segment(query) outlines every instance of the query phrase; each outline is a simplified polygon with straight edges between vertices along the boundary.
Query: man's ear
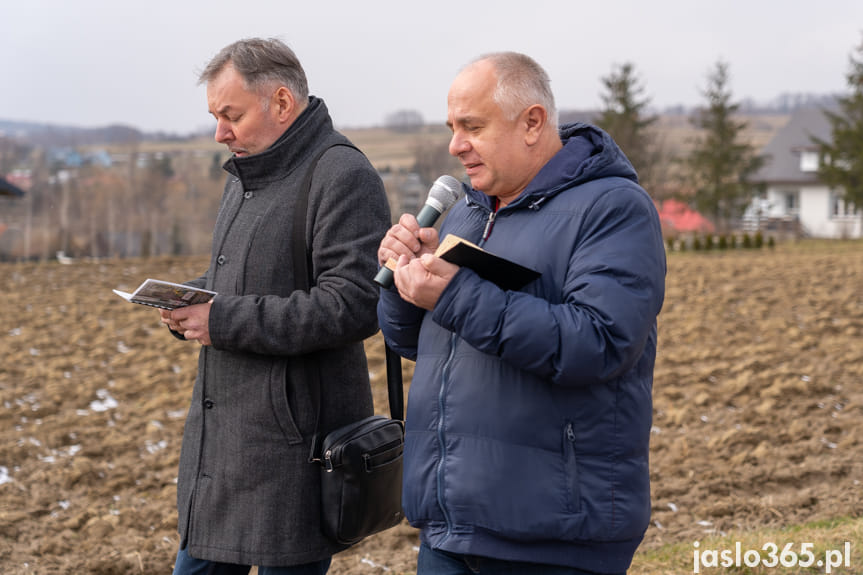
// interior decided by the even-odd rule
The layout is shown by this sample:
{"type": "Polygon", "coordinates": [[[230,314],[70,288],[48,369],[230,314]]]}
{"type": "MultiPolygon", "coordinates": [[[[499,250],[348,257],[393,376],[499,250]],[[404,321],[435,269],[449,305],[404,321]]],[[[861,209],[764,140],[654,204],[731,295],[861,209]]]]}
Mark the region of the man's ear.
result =
{"type": "Polygon", "coordinates": [[[295,112],[296,102],[293,94],[286,86],[282,86],[274,93],[272,104],[275,106],[278,113],[278,118],[280,122],[287,122],[292,120],[295,112]]]}
{"type": "Polygon", "coordinates": [[[538,142],[546,126],[548,118],[547,112],[543,106],[536,104],[526,109],[523,113],[522,118],[525,129],[525,141],[527,145],[533,145],[538,142]]]}

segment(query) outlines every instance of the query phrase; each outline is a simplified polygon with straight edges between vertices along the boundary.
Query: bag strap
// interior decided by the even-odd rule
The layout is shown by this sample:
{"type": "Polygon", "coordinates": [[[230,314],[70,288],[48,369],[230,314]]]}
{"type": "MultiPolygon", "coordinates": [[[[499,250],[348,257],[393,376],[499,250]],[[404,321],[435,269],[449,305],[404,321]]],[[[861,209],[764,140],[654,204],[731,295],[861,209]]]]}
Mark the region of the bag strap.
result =
{"type": "Polygon", "coordinates": [[[306,173],[295,204],[291,246],[294,271],[294,288],[308,292],[312,282],[310,278],[311,260],[311,253],[306,244],[306,222],[308,210],[308,205],[312,176],[321,157],[331,148],[337,146],[344,146],[356,149],[356,147],[348,143],[336,143],[322,149],[312,160],[306,173]]]}
{"type": "MultiPolygon", "coordinates": [[[[332,147],[343,146],[359,150],[349,142],[337,142],[322,149],[312,160],[304,178],[295,207],[291,247],[294,270],[294,288],[308,292],[313,281],[310,276],[311,264],[311,254],[306,242],[306,224],[312,176],[321,157],[332,147]]],[[[385,343],[388,398],[391,419],[404,420],[404,396],[401,357],[385,343]]],[[[308,381],[313,382],[312,391],[316,411],[315,430],[311,456],[316,457],[321,407],[321,396],[320,375],[318,369],[312,369],[308,362],[304,362],[308,381]]]]}
{"type": "Polygon", "coordinates": [[[401,358],[384,340],[385,348],[387,380],[388,388],[388,397],[391,419],[404,421],[404,395],[403,380],[401,364],[401,358]]]}

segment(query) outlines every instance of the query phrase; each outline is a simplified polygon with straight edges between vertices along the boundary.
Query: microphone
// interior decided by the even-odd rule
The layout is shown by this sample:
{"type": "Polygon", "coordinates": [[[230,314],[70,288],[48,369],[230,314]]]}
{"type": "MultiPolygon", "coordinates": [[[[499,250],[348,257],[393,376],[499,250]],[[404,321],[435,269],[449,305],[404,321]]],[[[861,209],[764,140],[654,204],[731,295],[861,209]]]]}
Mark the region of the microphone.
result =
{"type": "MultiPolygon", "coordinates": [[[[457,202],[460,195],[461,185],[457,179],[449,175],[443,175],[436,180],[429,191],[428,198],[416,218],[420,228],[433,226],[439,217],[457,202]]],[[[393,286],[394,276],[395,260],[391,259],[379,271],[373,280],[385,289],[393,286]]]]}

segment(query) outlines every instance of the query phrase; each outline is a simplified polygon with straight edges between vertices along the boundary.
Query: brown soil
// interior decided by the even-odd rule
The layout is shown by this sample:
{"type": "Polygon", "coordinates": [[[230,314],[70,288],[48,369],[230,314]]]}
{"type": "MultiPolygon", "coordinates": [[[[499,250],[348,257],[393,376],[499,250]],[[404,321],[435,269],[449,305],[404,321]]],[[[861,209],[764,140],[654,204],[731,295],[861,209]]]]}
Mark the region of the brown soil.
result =
{"type": "MultiPolygon", "coordinates": [[[[671,542],[691,543],[704,535],[863,514],[863,386],[863,244],[823,248],[713,254],[676,254],[670,257],[666,304],[660,319],[660,347],[655,376],[655,425],[652,440],[653,517],[643,549],[671,542]]],[[[195,371],[196,345],[177,342],[161,327],[155,310],[126,303],[110,292],[113,287],[133,288],[145,277],[183,279],[195,276],[207,265],[203,258],[0,265],[0,286],[5,300],[0,315],[0,559],[3,574],[96,574],[169,573],[176,549],[175,478],[183,420],[195,371]]],[[[405,524],[365,541],[333,559],[333,575],[413,571],[418,540],[415,530],[405,524]]],[[[377,336],[367,342],[379,410],[386,411],[382,346],[377,336]]],[[[413,366],[405,361],[406,383],[413,366]]]]}

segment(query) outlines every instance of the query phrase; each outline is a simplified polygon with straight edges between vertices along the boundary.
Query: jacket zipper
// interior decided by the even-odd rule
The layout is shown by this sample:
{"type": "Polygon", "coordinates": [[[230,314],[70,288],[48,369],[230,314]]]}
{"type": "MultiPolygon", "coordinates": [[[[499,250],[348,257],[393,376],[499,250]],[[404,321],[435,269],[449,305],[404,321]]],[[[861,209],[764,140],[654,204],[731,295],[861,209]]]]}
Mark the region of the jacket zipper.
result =
{"type": "Polygon", "coordinates": [[[479,245],[483,245],[489,237],[493,227],[497,212],[496,210],[490,211],[483,232],[479,245]]]}
{"type": "Polygon", "coordinates": [[[567,483],[566,487],[569,494],[567,504],[567,508],[573,512],[578,512],[580,508],[580,496],[578,466],[576,455],[576,438],[572,421],[567,423],[564,429],[564,461],[567,483]]]}
{"type": "Polygon", "coordinates": [[[437,424],[437,434],[440,452],[439,461],[437,465],[436,481],[437,485],[437,499],[446,523],[447,531],[446,537],[450,535],[452,527],[451,521],[443,495],[444,490],[443,469],[447,451],[445,443],[445,436],[443,427],[443,423],[445,406],[446,384],[449,376],[449,372],[454,355],[456,340],[456,335],[453,333],[451,337],[449,354],[443,366],[441,377],[441,381],[438,399],[439,414],[437,424]]]}
{"type": "MultiPolygon", "coordinates": [[[[452,522],[443,496],[444,488],[444,461],[447,454],[443,424],[445,406],[446,386],[451,365],[454,355],[457,339],[457,335],[453,333],[450,339],[450,349],[449,354],[443,366],[438,400],[439,413],[436,430],[440,449],[440,455],[436,471],[437,500],[446,524],[446,538],[452,533],[452,522]]],[[[496,217],[496,210],[490,210],[479,245],[481,246],[489,237],[496,217]]]]}

